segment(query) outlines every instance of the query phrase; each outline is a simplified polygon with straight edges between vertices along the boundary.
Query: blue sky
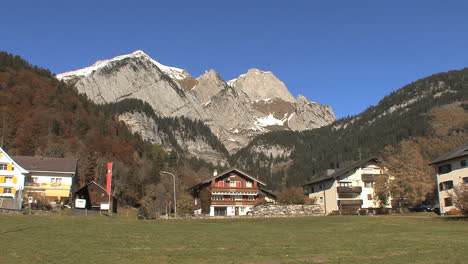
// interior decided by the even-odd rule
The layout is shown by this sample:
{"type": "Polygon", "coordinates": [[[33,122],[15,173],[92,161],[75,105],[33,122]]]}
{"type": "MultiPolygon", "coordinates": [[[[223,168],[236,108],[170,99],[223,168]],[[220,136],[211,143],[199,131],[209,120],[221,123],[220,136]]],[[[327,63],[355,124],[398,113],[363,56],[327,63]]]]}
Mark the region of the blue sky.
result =
{"type": "Polygon", "coordinates": [[[337,117],[358,114],[391,92],[411,82],[435,73],[468,67],[468,1],[358,1],[253,1],[174,1],[175,3],[152,1],[52,1],[11,1],[2,4],[0,49],[22,56],[32,63],[47,68],[56,73],[72,70],[91,65],[97,60],[109,58],[141,49],[163,64],[183,68],[196,77],[213,68],[226,80],[232,79],[252,68],[272,71],[285,83],[295,97],[301,93],[313,101],[332,106],[337,117]]]}

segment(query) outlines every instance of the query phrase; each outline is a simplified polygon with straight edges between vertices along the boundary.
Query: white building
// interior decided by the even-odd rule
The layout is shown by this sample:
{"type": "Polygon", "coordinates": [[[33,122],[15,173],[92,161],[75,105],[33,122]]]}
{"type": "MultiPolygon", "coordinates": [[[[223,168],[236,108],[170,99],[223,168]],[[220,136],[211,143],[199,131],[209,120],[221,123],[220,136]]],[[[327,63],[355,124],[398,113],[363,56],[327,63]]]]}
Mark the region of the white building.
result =
{"type": "Polygon", "coordinates": [[[25,181],[25,177],[29,172],[23,168],[18,164],[0,147],[0,208],[15,209],[21,209],[23,200],[23,193],[25,181]]]}
{"type": "Polygon", "coordinates": [[[364,160],[354,162],[336,170],[328,170],[327,174],[303,185],[304,189],[310,198],[315,198],[317,203],[322,206],[325,214],[336,213],[348,213],[352,214],[357,213],[359,209],[364,209],[373,214],[378,208],[391,208],[391,199],[386,204],[382,205],[375,193],[374,185],[377,177],[388,177],[384,174],[384,170],[379,166],[376,157],[364,160]]]}
{"type": "Polygon", "coordinates": [[[65,158],[50,158],[38,157],[14,156],[15,161],[29,171],[29,173],[25,181],[25,192],[27,196],[32,196],[36,200],[41,199],[52,204],[52,205],[60,203],[67,204],[71,202],[71,190],[77,167],[77,159],[65,158]]]}
{"type": "Polygon", "coordinates": [[[468,143],[462,146],[443,154],[430,163],[437,169],[437,182],[440,211],[441,214],[447,214],[452,209],[454,209],[452,198],[453,192],[453,188],[461,184],[468,184],[468,143]]]}

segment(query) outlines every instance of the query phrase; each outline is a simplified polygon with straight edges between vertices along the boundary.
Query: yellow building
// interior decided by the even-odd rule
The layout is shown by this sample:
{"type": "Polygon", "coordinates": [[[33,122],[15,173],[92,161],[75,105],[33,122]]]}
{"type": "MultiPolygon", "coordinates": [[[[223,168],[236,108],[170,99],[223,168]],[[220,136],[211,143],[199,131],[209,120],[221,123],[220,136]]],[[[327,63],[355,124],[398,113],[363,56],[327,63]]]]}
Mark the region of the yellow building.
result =
{"type": "Polygon", "coordinates": [[[21,209],[23,194],[24,184],[26,176],[29,172],[16,163],[1,147],[0,149],[0,208],[9,209],[21,209]]]}

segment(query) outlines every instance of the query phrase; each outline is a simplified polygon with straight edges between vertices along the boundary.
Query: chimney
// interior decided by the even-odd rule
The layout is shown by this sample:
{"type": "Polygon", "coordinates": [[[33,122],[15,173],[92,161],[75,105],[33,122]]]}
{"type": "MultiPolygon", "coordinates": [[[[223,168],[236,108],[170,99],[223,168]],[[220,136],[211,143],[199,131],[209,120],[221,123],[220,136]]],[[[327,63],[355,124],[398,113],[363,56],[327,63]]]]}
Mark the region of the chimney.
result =
{"type": "Polygon", "coordinates": [[[215,169],[213,173],[213,177],[216,177],[218,173],[216,169],[215,169]]]}

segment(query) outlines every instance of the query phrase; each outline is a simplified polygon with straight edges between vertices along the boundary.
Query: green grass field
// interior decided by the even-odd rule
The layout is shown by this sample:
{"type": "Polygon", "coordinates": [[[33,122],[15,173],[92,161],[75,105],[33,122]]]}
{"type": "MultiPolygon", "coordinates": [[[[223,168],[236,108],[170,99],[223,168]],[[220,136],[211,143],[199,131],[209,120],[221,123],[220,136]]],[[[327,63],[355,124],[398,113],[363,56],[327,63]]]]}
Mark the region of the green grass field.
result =
{"type": "Polygon", "coordinates": [[[0,215],[0,263],[200,263],[382,263],[468,263],[468,221],[436,218],[349,216],[262,219],[173,220],[141,221],[115,217],[98,216],[88,217],[52,216],[47,217],[31,216],[16,216],[0,215]]]}

